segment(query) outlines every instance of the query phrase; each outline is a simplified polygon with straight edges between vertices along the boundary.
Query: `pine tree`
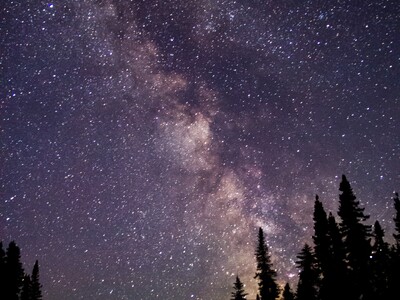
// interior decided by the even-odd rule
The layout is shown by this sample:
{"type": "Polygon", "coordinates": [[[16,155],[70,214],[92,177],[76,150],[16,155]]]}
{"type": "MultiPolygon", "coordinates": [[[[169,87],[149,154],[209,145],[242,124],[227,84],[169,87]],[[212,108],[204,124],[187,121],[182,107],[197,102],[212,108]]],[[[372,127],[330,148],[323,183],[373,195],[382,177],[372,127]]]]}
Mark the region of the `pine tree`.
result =
{"type": "Polygon", "coordinates": [[[246,294],[244,290],[244,286],[243,284],[240,280],[238,276],[236,276],[236,280],[234,284],[234,292],[232,292],[232,295],[231,300],[245,300],[246,298],[247,292],[246,294]]]}
{"type": "Polygon", "coordinates": [[[6,254],[3,248],[3,244],[0,240],[0,270],[3,270],[5,266],[5,254],[6,254]]]}
{"type": "Polygon", "coordinates": [[[6,261],[5,252],[3,249],[3,245],[1,241],[0,243],[0,299],[5,299],[5,291],[6,285],[5,287],[6,271],[6,261]]]}
{"type": "Polygon", "coordinates": [[[395,232],[393,235],[395,239],[395,245],[391,248],[390,255],[391,253],[390,263],[388,283],[388,295],[393,295],[398,294],[398,287],[400,280],[400,205],[399,194],[395,192],[395,197],[393,198],[394,202],[395,213],[395,217],[393,218],[395,227],[395,232]]]}
{"type": "Polygon", "coordinates": [[[395,217],[393,218],[395,226],[395,232],[393,235],[395,239],[396,245],[397,250],[400,252],[400,204],[399,195],[396,191],[395,196],[393,199],[394,201],[394,205],[396,213],[395,217]]]}
{"type": "Polygon", "coordinates": [[[23,279],[23,284],[21,294],[21,300],[33,300],[32,297],[32,283],[29,275],[26,274],[23,279]]]}
{"type": "Polygon", "coordinates": [[[316,195],[314,207],[314,213],[313,217],[314,223],[314,234],[313,239],[315,246],[315,255],[321,268],[323,271],[329,259],[329,249],[328,226],[328,222],[327,215],[325,211],[322,203],[319,199],[318,195],[316,195]]]}
{"type": "Polygon", "coordinates": [[[374,243],[372,247],[371,274],[372,287],[373,289],[370,299],[385,299],[386,295],[387,295],[388,283],[389,278],[388,277],[390,262],[390,257],[389,244],[384,241],[384,231],[380,225],[380,224],[377,220],[374,225],[374,243]]]}
{"type": "Polygon", "coordinates": [[[318,272],[316,268],[316,263],[314,255],[312,249],[309,245],[305,244],[305,245],[297,257],[299,260],[296,262],[297,266],[300,270],[298,287],[297,288],[297,300],[317,300],[317,290],[318,272]]]}
{"type": "Polygon", "coordinates": [[[36,260],[36,261],[33,268],[32,275],[32,300],[42,300],[41,285],[39,281],[39,269],[38,260],[36,260]]]}
{"type": "Polygon", "coordinates": [[[327,290],[329,282],[327,282],[329,270],[329,265],[331,260],[330,253],[330,246],[328,232],[328,219],[322,203],[319,199],[318,195],[316,195],[314,206],[314,212],[313,216],[314,224],[314,233],[313,237],[314,245],[314,251],[320,277],[320,289],[321,299],[325,299],[325,294],[329,294],[331,292],[327,290]]]}
{"type": "Polygon", "coordinates": [[[329,212],[328,223],[328,235],[330,247],[329,255],[330,257],[325,276],[324,281],[324,291],[322,295],[321,299],[326,300],[333,300],[340,299],[344,300],[351,299],[351,296],[346,293],[349,289],[349,284],[347,278],[347,267],[345,259],[345,251],[341,233],[337,224],[334,216],[329,212]]]}
{"type": "Polygon", "coordinates": [[[369,294],[370,294],[369,288],[370,288],[368,276],[369,272],[368,268],[371,251],[370,241],[369,239],[371,227],[362,223],[370,217],[364,214],[364,208],[359,207],[361,202],[357,201],[350,184],[344,174],[342,178],[339,189],[342,192],[339,196],[339,209],[338,213],[341,219],[340,225],[343,236],[346,253],[346,257],[350,271],[350,277],[352,281],[351,291],[354,293],[353,298],[358,299],[369,294]]]}
{"type": "Polygon", "coordinates": [[[285,287],[284,288],[283,293],[282,297],[283,296],[282,300],[294,300],[295,298],[294,294],[291,289],[289,283],[286,283],[285,287]]]}
{"type": "Polygon", "coordinates": [[[13,240],[7,249],[6,256],[6,265],[5,292],[5,299],[10,300],[18,300],[22,284],[24,273],[20,259],[20,249],[13,240]]]}
{"type": "Polygon", "coordinates": [[[276,282],[276,278],[277,274],[273,267],[267,245],[266,245],[262,228],[259,228],[258,239],[258,244],[255,252],[257,265],[257,271],[255,276],[258,280],[260,300],[273,300],[278,298],[280,293],[279,288],[276,282]]]}

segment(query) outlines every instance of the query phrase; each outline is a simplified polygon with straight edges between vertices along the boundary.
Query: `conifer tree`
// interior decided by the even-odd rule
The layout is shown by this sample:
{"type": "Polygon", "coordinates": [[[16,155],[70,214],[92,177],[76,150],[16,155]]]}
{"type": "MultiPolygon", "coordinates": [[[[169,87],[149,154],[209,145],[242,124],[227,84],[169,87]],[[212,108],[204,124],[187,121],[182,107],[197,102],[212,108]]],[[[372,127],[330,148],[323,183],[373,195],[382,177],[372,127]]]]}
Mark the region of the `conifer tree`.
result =
{"type": "Polygon", "coordinates": [[[351,295],[346,293],[349,289],[349,284],[347,278],[347,267],[345,259],[345,251],[341,233],[337,224],[334,216],[329,212],[328,223],[328,235],[330,247],[329,257],[330,257],[325,276],[324,281],[324,290],[320,292],[322,293],[320,298],[324,300],[351,299],[351,295]]]}
{"type": "Polygon", "coordinates": [[[5,285],[6,267],[5,252],[3,249],[3,245],[1,241],[0,243],[0,297],[1,299],[5,299],[5,285]]]}
{"type": "Polygon", "coordinates": [[[380,225],[380,224],[377,220],[374,225],[374,243],[372,247],[371,273],[371,281],[373,290],[371,295],[368,297],[371,299],[383,299],[386,297],[388,286],[388,275],[389,271],[390,257],[389,244],[384,241],[384,231],[380,225]]]}
{"type": "Polygon", "coordinates": [[[32,282],[32,300],[42,300],[42,296],[41,287],[42,287],[39,281],[39,269],[38,260],[36,260],[36,261],[33,268],[31,280],[32,282]]]}
{"type": "Polygon", "coordinates": [[[0,270],[3,270],[5,266],[5,254],[6,254],[3,248],[3,245],[1,241],[0,242],[0,270]]]}
{"type": "Polygon", "coordinates": [[[395,244],[391,249],[390,255],[391,253],[390,263],[388,283],[388,295],[394,295],[399,293],[399,289],[400,275],[400,205],[399,194],[395,192],[395,197],[393,198],[394,202],[395,213],[395,217],[393,218],[395,227],[395,232],[393,235],[395,239],[395,244]]]}
{"type": "Polygon", "coordinates": [[[393,235],[395,239],[396,245],[397,250],[400,252],[400,204],[399,195],[396,191],[395,196],[393,199],[394,201],[395,213],[396,213],[394,218],[393,218],[395,226],[395,232],[393,235]]]}
{"type": "Polygon", "coordinates": [[[232,295],[231,300],[245,300],[246,298],[247,292],[246,294],[244,290],[244,286],[243,284],[240,280],[238,276],[236,276],[236,280],[234,284],[234,292],[232,292],[232,295]]]}
{"type": "Polygon", "coordinates": [[[368,276],[369,272],[368,268],[371,251],[370,241],[369,239],[371,227],[362,223],[370,217],[364,214],[364,208],[359,207],[361,202],[357,201],[350,184],[345,175],[343,174],[339,189],[342,192],[339,196],[339,209],[338,214],[342,220],[340,224],[346,252],[346,257],[350,271],[350,277],[352,282],[351,291],[354,293],[353,298],[358,299],[370,294],[369,288],[370,288],[369,280],[368,276]]]}
{"type": "Polygon", "coordinates": [[[322,299],[327,298],[323,295],[331,292],[327,290],[329,283],[325,281],[329,278],[329,265],[331,261],[330,252],[330,245],[328,233],[328,219],[322,203],[319,199],[318,195],[316,195],[314,206],[313,221],[314,219],[314,233],[313,237],[314,245],[314,251],[319,274],[320,280],[320,295],[322,299]]]}
{"type": "Polygon", "coordinates": [[[297,295],[296,300],[317,300],[317,289],[318,273],[316,269],[316,263],[314,255],[312,249],[309,245],[305,244],[305,245],[297,257],[299,259],[296,263],[298,268],[300,269],[299,280],[297,290],[297,295]]]}
{"type": "Polygon", "coordinates": [[[24,273],[20,259],[20,250],[14,241],[11,241],[7,249],[6,256],[6,267],[5,290],[4,288],[5,294],[5,299],[12,300],[18,300],[22,284],[24,273]]]}
{"type": "Polygon", "coordinates": [[[289,283],[286,283],[286,284],[283,291],[282,298],[283,296],[282,300],[294,300],[295,298],[294,294],[291,289],[289,283]]]}
{"type": "Polygon", "coordinates": [[[313,216],[314,224],[314,235],[313,237],[315,253],[319,266],[323,273],[326,268],[326,266],[329,260],[329,249],[328,226],[328,222],[327,215],[325,211],[322,203],[319,199],[318,195],[316,195],[314,207],[314,212],[313,216]]]}
{"type": "Polygon", "coordinates": [[[255,277],[258,281],[259,289],[259,295],[261,300],[273,300],[278,298],[280,293],[279,288],[276,282],[276,272],[273,268],[270,255],[264,238],[264,234],[262,228],[259,228],[258,238],[258,242],[255,254],[256,255],[257,269],[255,277]]]}
{"type": "Polygon", "coordinates": [[[32,297],[32,285],[31,280],[29,275],[25,274],[25,275],[23,279],[23,284],[21,294],[21,300],[33,300],[32,297]]]}

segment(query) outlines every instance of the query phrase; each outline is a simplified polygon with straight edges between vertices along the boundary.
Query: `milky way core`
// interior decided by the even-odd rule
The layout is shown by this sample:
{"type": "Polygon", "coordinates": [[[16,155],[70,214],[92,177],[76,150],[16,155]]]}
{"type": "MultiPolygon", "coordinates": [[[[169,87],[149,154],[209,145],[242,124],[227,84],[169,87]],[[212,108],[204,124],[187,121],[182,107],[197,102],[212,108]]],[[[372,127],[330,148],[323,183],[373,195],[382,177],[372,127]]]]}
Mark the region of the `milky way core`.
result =
{"type": "Polygon", "coordinates": [[[358,198],[371,216],[370,224],[379,219],[390,239],[393,228],[392,192],[400,189],[400,1],[391,0],[370,1],[184,0],[98,0],[62,1],[8,0],[1,3],[0,204],[0,237],[4,244],[14,239],[20,247],[26,272],[39,259],[44,300],[191,299],[213,300],[228,299],[236,274],[244,281],[250,299],[254,299],[257,291],[254,254],[258,227],[263,227],[280,284],[297,282],[296,256],[305,242],[312,243],[313,225],[312,216],[315,193],[319,195],[327,211],[337,212],[340,177],[346,173],[358,198]]]}

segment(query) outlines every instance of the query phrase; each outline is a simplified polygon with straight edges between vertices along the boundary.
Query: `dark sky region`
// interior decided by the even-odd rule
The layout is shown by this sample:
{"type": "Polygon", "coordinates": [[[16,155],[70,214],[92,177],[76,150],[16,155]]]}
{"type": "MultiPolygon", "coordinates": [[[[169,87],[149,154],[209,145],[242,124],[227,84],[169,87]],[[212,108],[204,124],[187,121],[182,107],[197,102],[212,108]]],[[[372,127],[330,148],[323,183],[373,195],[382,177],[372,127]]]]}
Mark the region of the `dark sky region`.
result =
{"type": "Polygon", "coordinates": [[[263,227],[281,282],[296,282],[295,256],[306,241],[311,242],[314,194],[318,193],[327,210],[336,212],[341,174],[346,174],[358,198],[371,216],[370,224],[379,219],[390,236],[394,211],[391,198],[400,185],[400,1],[388,1],[200,0],[63,1],[1,0],[1,36],[0,235],[5,244],[14,239],[21,248],[24,265],[29,271],[36,258],[40,261],[44,298],[49,300],[184,299],[220,300],[228,298],[237,273],[253,299],[256,291],[254,251],[258,226],[263,227]]]}

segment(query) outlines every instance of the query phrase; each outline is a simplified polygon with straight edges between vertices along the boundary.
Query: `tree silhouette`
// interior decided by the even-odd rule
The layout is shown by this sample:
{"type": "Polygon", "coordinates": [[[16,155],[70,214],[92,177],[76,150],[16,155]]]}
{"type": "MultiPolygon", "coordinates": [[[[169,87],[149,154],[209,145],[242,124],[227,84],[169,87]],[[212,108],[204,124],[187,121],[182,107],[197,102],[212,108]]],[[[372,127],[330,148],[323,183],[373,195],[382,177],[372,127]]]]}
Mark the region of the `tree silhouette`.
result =
{"type": "Polygon", "coordinates": [[[329,256],[329,260],[324,280],[324,290],[320,298],[324,300],[347,299],[351,299],[351,295],[349,295],[345,292],[349,290],[349,284],[347,278],[347,267],[345,259],[345,251],[341,233],[340,232],[338,225],[332,213],[329,213],[328,222],[328,235],[330,247],[329,256]]]}
{"type": "Polygon", "coordinates": [[[372,247],[371,272],[371,281],[373,289],[370,299],[385,299],[388,287],[388,280],[390,257],[389,244],[384,241],[384,231],[380,225],[380,224],[377,220],[374,225],[374,230],[373,234],[374,238],[374,243],[372,247]]]}
{"type": "Polygon", "coordinates": [[[32,275],[25,274],[20,259],[20,249],[14,241],[10,242],[6,252],[4,252],[2,242],[0,242],[0,299],[11,300],[42,300],[42,294],[41,289],[42,287],[39,281],[39,267],[37,259],[33,268],[32,275]]]}
{"type": "Polygon", "coordinates": [[[21,300],[33,300],[32,297],[32,284],[30,276],[26,274],[23,279],[23,284],[21,294],[21,300]]]}
{"type": "Polygon", "coordinates": [[[395,227],[395,232],[393,235],[395,239],[395,245],[391,249],[391,255],[389,272],[388,285],[388,295],[393,295],[398,294],[400,278],[400,205],[399,194],[395,192],[395,197],[393,198],[395,211],[395,217],[393,218],[395,227]]]}
{"type": "Polygon", "coordinates": [[[396,245],[397,250],[400,251],[400,204],[399,195],[396,191],[395,196],[393,199],[394,201],[395,213],[396,213],[394,218],[393,218],[395,226],[395,232],[393,235],[395,239],[396,245]]]}
{"type": "Polygon", "coordinates": [[[232,295],[231,300],[245,300],[246,298],[247,292],[246,294],[244,290],[244,286],[243,284],[240,280],[238,276],[236,276],[236,280],[234,284],[234,292],[232,292],[232,295]]]}
{"type": "Polygon", "coordinates": [[[352,283],[351,290],[353,294],[353,298],[358,299],[370,293],[368,289],[370,288],[369,280],[368,276],[369,272],[368,268],[371,251],[370,241],[369,238],[371,229],[370,226],[362,223],[370,217],[364,214],[364,208],[361,208],[359,201],[357,201],[350,184],[345,175],[342,175],[342,180],[339,189],[342,192],[339,196],[339,209],[338,214],[341,219],[340,225],[342,232],[350,274],[351,282],[352,283]]]}
{"type": "Polygon", "coordinates": [[[325,211],[322,203],[319,199],[319,195],[316,195],[314,207],[314,212],[313,216],[314,224],[314,234],[313,239],[315,247],[315,255],[319,262],[319,264],[322,270],[324,269],[326,265],[329,258],[329,249],[328,226],[328,222],[327,215],[325,211]]]}
{"type": "Polygon", "coordinates": [[[286,283],[286,284],[283,291],[282,298],[283,296],[282,300],[294,300],[295,298],[294,294],[291,289],[289,283],[286,283]]]}
{"type": "Polygon", "coordinates": [[[13,240],[7,249],[6,256],[6,267],[5,290],[4,288],[5,294],[5,299],[10,300],[18,300],[22,284],[24,273],[20,259],[20,249],[13,240]]]}
{"type": "Polygon", "coordinates": [[[328,232],[329,228],[327,215],[325,211],[322,203],[319,199],[318,195],[316,195],[314,206],[313,221],[314,219],[314,233],[313,237],[314,245],[314,251],[318,269],[320,280],[320,293],[321,299],[326,299],[326,295],[330,294],[329,287],[329,282],[326,281],[329,280],[329,269],[331,261],[331,253],[329,237],[328,232]]]}
{"type": "Polygon", "coordinates": [[[317,300],[317,290],[318,272],[316,268],[316,264],[315,257],[312,251],[312,248],[306,243],[303,248],[297,257],[299,260],[295,262],[300,270],[299,279],[297,290],[297,300],[317,300]]]}
{"type": "Polygon", "coordinates": [[[0,242],[0,297],[1,299],[5,299],[6,296],[5,291],[6,287],[5,283],[6,273],[6,266],[5,251],[4,251],[2,242],[0,242]]]}
{"type": "Polygon", "coordinates": [[[41,285],[39,281],[39,269],[38,260],[36,260],[36,261],[33,268],[31,280],[32,282],[32,300],[42,300],[41,285]]]}
{"type": "MultiPolygon", "coordinates": [[[[290,290],[290,284],[285,284],[281,300],[367,300],[390,299],[399,294],[398,284],[400,283],[400,203],[399,196],[396,192],[394,199],[395,215],[393,219],[395,224],[395,231],[393,235],[395,239],[395,244],[391,246],[384,240],[385,233],[378,221],[375,222],[373,231],[371,235],[371,226],[364,223],[368,218],[353,192],[352,188],[345,175],[341,176],[338,215],[340,219],[339,225],[330,211],[328,218],[322,203],[316,194],[313,213],[314,231],[312,238],[314,242],[314,248],[306,244],[297,256],[296,266],[300,269],[296,295],[290,290]],[[371,236],[374,240],[371,246],[371,236]]],[[[265,241],[263,229],[259,227],[258,236],[258,241],[255,253],[257,265],[256,277],[259,286],[256,300],[274,300],[278,298],[280,292],[276,280],[277,273],[273,268],[270,255],[265,241]]],[[[236,293],[232,293],[233,299],[242,299],[244,290],[238,277],[234,287],[236,291],[241,291],[236,298],[236,293]]]]}
{"type": "Polygon", "coordinates": [[[255,277],[258,279],[259,291],[259,295],[262,300],[273,300],[279,298],[279,288],[276,282],[276,272],[273,267],[267,245],[264,238],[264,234],[262,228],[259,228],[258,238],[258,242],[255,254],[256,255],[257,269],[255,277]]]}

